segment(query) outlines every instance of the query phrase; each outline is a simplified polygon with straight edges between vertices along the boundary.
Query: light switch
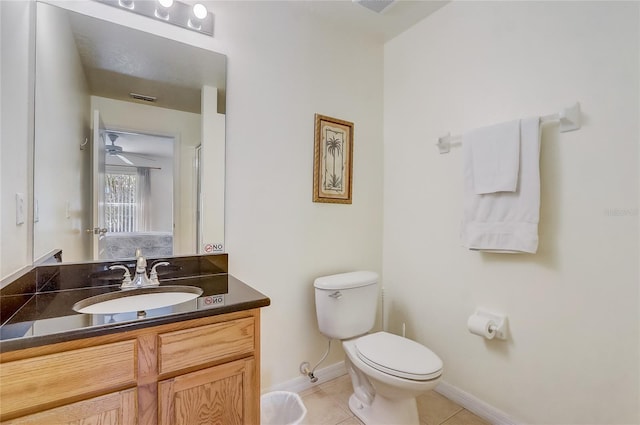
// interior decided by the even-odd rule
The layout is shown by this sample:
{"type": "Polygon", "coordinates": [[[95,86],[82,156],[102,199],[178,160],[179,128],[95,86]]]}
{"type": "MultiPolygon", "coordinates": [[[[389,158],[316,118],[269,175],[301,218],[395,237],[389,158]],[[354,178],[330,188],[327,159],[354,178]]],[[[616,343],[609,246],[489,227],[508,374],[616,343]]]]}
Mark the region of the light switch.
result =
{"type": "Polygon", "coordinates": [[[24,223],[25,219],[25,212],[24,197],[25,197],[23,193],[16,193],[16,225],[20,225],[24,223]]]}

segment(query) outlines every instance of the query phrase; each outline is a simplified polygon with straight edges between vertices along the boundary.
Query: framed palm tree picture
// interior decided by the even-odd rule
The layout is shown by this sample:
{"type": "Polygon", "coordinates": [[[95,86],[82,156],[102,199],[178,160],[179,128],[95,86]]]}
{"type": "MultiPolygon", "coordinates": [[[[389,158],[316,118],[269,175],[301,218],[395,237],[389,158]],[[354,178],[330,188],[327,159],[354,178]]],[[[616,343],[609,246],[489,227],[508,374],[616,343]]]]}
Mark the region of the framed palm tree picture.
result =
{"type": "Polygon", "coordinates": [[[314,167],[313,202],[352,204],[352,175],[353,135],[354,123],[318,114],[315,114],[315,134],[314,167]]]}

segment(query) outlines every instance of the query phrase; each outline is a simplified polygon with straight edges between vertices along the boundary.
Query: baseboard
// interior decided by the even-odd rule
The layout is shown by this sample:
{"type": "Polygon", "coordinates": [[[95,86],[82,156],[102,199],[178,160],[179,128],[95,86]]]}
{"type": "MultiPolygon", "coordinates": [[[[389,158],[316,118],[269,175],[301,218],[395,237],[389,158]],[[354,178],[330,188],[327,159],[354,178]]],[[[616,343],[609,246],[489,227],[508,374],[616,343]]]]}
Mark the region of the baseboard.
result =
{"type": "Polygon", "coordinates": [[[311,383],[310,379],[306,376],[301,375],[298,377],[282,383],[272,386],[261,391],[263,393],[274,391],[289,391],[298,393],[318,385],[346,374],[346,371],[344,361],[342,361],[317,370],[313,373],[319,380],[315,383],[311,383]]]}
{"type": "Polygon", "coordinates": [[[515,419],[503,412],[488,404],[474,396],[442,380],[435,389],[435,391],[458,404],[462,407],[494,425],[519,425],[523,423],[515,419]]]}

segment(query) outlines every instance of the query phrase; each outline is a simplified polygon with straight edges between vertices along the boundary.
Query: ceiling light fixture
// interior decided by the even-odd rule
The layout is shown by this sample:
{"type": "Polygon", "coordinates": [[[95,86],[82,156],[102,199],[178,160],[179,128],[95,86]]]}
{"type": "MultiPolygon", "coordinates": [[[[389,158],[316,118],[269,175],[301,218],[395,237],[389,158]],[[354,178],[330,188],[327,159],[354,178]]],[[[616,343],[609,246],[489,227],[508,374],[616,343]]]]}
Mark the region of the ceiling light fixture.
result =
{"type": "Polygon", "coordinates": [[[213,16],[202,3],[196,3],[193,7],[177,0],[133,1],[135,0],[95,0],[95,1],[112,6],[154,19],[169,23],[184,28],[211,36],[213,36],[213,16]]]}

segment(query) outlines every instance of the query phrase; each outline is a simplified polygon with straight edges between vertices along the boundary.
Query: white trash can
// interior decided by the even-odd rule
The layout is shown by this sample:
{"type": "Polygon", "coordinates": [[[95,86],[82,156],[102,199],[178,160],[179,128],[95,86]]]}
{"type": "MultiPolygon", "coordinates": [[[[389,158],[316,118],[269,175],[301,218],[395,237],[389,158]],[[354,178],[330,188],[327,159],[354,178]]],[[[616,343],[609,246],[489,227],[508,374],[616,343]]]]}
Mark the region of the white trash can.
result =
{"type": "Polygon", "coordinates": [[[286,391],[274,391],[262,395],[260,400],[261,416],[261,425],[296,425],[300,424],[306,415],[307,411],[301,399],[298,394],[286,391]]]}

